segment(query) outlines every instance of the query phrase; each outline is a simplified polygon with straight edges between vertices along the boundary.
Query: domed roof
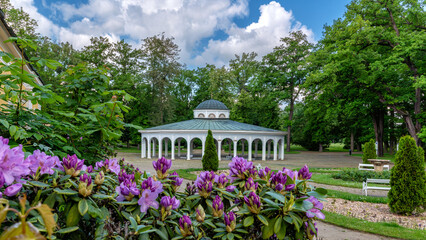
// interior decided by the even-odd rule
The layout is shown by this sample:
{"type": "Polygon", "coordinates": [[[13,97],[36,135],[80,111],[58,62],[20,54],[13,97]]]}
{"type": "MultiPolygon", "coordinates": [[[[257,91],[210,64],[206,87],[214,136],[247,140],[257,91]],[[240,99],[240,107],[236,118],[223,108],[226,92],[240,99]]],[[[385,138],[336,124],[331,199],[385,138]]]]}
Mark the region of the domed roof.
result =
{"type": "Polygon", "coordinates": [[[199,104],[195,109],[196,110],[210,109],[221,110],[229,110],[224,103],[221,102],[216,100],[211,99],[206,101],[205,101],[199,104]]]}

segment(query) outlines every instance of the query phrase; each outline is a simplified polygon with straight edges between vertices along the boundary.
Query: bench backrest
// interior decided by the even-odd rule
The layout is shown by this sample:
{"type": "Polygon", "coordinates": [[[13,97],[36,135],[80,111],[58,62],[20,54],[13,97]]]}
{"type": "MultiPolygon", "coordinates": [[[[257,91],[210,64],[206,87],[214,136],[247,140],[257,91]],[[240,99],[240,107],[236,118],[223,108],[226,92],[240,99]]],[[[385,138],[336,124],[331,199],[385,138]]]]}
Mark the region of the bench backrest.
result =
{"type": "Polygon", "coordinates": [[[365,182],[370,183],[379,183],[388,184],[390,183],[390,179],[367,179],[367,181],[365,182]]]}

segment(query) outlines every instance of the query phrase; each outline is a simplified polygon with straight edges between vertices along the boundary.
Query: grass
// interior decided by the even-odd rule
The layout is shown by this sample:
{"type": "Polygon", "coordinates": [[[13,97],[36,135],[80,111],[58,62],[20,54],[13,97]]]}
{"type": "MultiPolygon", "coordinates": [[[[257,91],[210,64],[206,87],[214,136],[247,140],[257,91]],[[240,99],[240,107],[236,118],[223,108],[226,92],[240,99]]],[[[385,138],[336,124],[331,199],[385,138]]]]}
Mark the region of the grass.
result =
{"type": "Polygon", "coordinates": [[[426,231],[422,230],[416,230],[402,227],[395,223],[381,222],[371,222],[355,218],[349,217],[326,211],[321,211],[325,214],[326,218],[322,221],[346,228],[352,229],[365,232],[376,234],[380,233],[380,235],[402,239],[426,239],[426,231]]]}
{"type": "Polygon", "coordinates": [[[192,180],[192,181],[196,180],[196,175],[191,173],[191,172],[203,170],[199,168],[188,168],[186,169],[180,169],[174,170],[178,173],[179,177],[181,177],[188,180],[192,180]]]}
{"type": "Polygon", "coordinates": [[[339,179],[335,179],[330,176],[332,175],[326,174],[313,174],[311,180],[315,181],[314,182],[323,184],[339,186],[355,188],[361,188],[362,190],[362,183],[360,182],[352,182],[346,181],[339,179]]]}
{"type": "Polygon", "coordinates": [[[387,204],[388,202],[388,198],[386,197],[379,197],[367,196],[350,193],[335,190],[331,190],[327,189],[328,193],[327,194],[329,198],[337,198],[344,199],[350,201],[368,202],[371,203],[380,203],[387,204]]]}
{"type": "Polygon", "coordinates": [[[116,152],[131,153],[139,153],[142,151],[136,147],[131,147],[133,148],[119,148],[115,150],[116,152]]]}
{"type": "MultiPolygon", "coordinates": [[[[378,159],[382,159],[389,160],[392,162],[395,162],[395,155],[390,155],[392,154],[385,153],[383,157],[378,157],[378,159]]],[[[352,154],[352,156],[359,157],[363,158],[362,157],[362,153],[354,153],[356,154],[352,154]]]]}

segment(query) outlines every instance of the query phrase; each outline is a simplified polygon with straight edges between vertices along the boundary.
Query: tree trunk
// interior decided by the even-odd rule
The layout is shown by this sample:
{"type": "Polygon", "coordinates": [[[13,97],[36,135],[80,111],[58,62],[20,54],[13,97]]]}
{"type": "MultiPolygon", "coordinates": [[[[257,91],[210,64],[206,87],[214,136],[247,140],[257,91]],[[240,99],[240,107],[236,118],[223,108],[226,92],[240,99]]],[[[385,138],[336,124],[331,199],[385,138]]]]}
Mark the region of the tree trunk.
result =
{"type": "Polygon", "coordinates": [[[357,147],[357,151],[360,152],[362,151],[362,147],[360,143],[358,143],[356,145],[357,147]]]}
{"type": "Polygon", "coordinates": [[[390,154],[394,154],[396,150],[395,148],[396,144],[396,140],[394,130],[395,132],[395,120],[394,122],[395,117],[394,112],[391,108],[390,113],[390,117],[389,126],[390,132],[389,139],[390,145],[389,152],[390,154]]]}
{"type": "Polygon", "coordinates": [[[292,96],[290,102],[289,120],[289,124],[290,124],[287,128],[287,136],[286,151],[289,152],[290,150],[291,131],[291,125],[293,116],[294,108],[294,100],[292,96]]]}
{"type": "Polygon", "coordinates": [[[350,140],[350,151],[353,152],[354,152],[354,133],[355,132],[351,131],[350,140]]]}
{"type": "Polygon", "coordinates": [[[323,152],[323,145],[321,142],[319,145],[319,152],[323,152]]]}
{"type": "Polygon", "coordinates": [[[374,128],[375,133],[376,141],[378,145],[378,157],[383,157],[384,154],[383,149],[383,143],[384,123],[384,115],[385,111],[382,109],[377,109],[372,112],[372,117],[374,128]]]}

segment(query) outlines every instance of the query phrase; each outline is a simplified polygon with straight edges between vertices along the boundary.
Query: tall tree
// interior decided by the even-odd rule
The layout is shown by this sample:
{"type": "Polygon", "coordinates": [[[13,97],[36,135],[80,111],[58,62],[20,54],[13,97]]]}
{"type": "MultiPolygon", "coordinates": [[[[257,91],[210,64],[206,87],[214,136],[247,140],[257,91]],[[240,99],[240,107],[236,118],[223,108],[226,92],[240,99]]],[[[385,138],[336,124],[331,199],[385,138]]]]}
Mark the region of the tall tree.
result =
{"type": "Polygon", "coordinates": [[[174,41],[174,37],[166,37],[164,33],[143,39],[141,50],[142,54],[143,64],[145,65],[146,69],[144,73],[144,77],[151,86],[152,92],[152,106],[150,115],[153,125],[159,125],[163,124],[173,117],[173,107],[171,99],[170,89],[172,81],[180,72],[182,65],[178,62],[179,58],[179,50],[178,46],[174,41]]]}
{"type": "Polygon", "coordinates": [[[112,59],[111,58],[113,44],[111,43],[107,37],[104,37],[100,36],[98,37],[93,37],[90,39],[91,43],[90,45],[86,46],[81,50],[80,59],[85,62],[86,62],[90,65],[89,66],[97,68],[102,67],[110,67],[110,63],[108,60],[112,59]]]}
{"type": "Polygon", "coordinates": [[[313,46],[312,44],[308,42],[307,37],[302,31],[294,31],[296,32],[291,32],[289,36],[281,39],[281,45],[274,48],[273,52],[265,56],[263,60],[264,70],[264,80],[270,84],[270,91],[281,101],[287,101],[289,105],[289,112],[287,126],[287,151],[290,151],[291,135],[291,127],[293,119],[294,105],[302,90],[302,85],[306,78],[309,71],[306,60],[313,46]]]}
{"type": "Polygon", "coordinates": [[[230,60],[229,66],[231,73],[235,79],[234,81],[238,88],[238,93],[242,93],[242,90],[248,91],[248,85],[258,72],[260,65],[256,58],[258,53],[253,52],[249,53],[244,53],[240,56],[235,54],[235,59],[230,60]]]}
{"type": "Polygon", "coordinates": [[[29,14],[25,12],[22,8],[15,8],[10,2],[10,0],[0,0],[0,7],[4,14],[6,20],[8,24],[14,31],[18,37],[24,38],[28,38],[33,40],[37,38],[38,34],[35,30],[38,25],[37,21],[35,19],[31,18],[29,14]]]}

